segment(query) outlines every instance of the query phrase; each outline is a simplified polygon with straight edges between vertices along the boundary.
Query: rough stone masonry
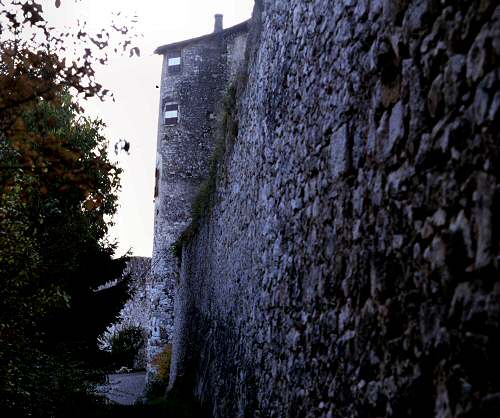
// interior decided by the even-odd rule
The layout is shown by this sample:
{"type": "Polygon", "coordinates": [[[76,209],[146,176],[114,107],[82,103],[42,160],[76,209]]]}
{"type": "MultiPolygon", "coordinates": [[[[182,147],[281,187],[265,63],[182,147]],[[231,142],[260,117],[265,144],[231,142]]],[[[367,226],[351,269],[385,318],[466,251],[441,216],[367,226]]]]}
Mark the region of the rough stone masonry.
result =
{"type": "Polygon", "coordinates": [[[172,387],[192,391],[216,417],[500,417],[500,227],[499,214],[500,137],[500,7],[495,0],[460,1],[454,0],[260,0],[256,3],[247,46],[247,83],[237,91],[238,136],[220,171],[212,209],[195,237],[183,248],[181,274],[176,290],[172,387]]]}
{"type": "Polygon", "coordinates": [[[499,249],[500,7],[497,1],[417,0],[260,0],[256,5],[247,47],[248,80],[237,101],[240,133],[220,172],[213,208],[196,237],[183,249],[181,274],[176,296],[172,385],[193,391],[217,417],[500,417],[500,300],[499,249]]]}
{"type": "MultiPolygon", "coordinates": [[[[111,350],[111,340],[113,336],[127,328],[134,327],[142,328],[144,335],[150,334],[150,319],[148,289],[151,289],[151,276],[150,272],[151,266],[151,258],[133,256],[129,259],[122,275],[124,277],[130,275],[131,277],[129,288],[130,299],[124,305],[120,312],[116,321],[108,326],[106,330],[100,338],[99,345],[101,349],[107,350],[111,350]]],[[[142,347],[135,360],[135,367],[143,370],[146,366],[146,357],[145,348],[142,347]]]]}
{"type": "Polygon", "coordinates": [[[191,215],[190,210],[196,192],[208,171],[210,156],[213,152],[217,127],[217,117],[225,90],[244,60],[245,42],[248,28],[246,22],[223,30],[222,15],[216,15],[214,32],[200,37],[162,46],[154,52],[163,56],[160,97],[157,146],[154,239],[150,278],[147,283],[148,309],[150,317],[147,357],[148,379],[155,375],[154,359],[172,339],[174,308],[173,296],[175,283],[179,274],[177,261],[173,255],[171,247],[189,223],[191,215]]]}

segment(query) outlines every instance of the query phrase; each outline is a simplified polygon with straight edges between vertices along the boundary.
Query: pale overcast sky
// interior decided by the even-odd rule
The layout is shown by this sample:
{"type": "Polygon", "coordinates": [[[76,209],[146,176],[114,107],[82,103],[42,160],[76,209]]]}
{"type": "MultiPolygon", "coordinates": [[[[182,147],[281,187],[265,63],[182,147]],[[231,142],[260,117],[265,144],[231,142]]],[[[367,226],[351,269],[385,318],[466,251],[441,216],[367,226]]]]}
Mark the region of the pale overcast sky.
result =
{"type": "Polygon", "coordinates": [[[75,28],[77,20],[86,21],[90,27],[97,30],[110,24],[113,13],[120,12],[122,16],[138,16],[137,31],[144,35],[135,42],[141,51],[141,58],[115,57],[105,67],[97,68],[97,81],[114,93],[115,103],[109,100],[103,103],[92,101],[84,105],[90,115],[99,117],[107,123],[106,135],[112,143],[123,138],[131,143],[130,155],[121,154],[119,158],[120,166],[124,169],[120,199],[120,206],[111,236],[119,241],[118,256],[132,248],[133,255],[151,256],[153,236],[153,197],[159,90],[154,86],[159,85],[161,58],[152,53],[157,46],[213,32],[214,14],[221,12],[224,16],[224,28],[229,27],[250,18],[254,0],[79,0],[62,0],[61,8],[55,9],[53,0],[42,0],[48,21],[58,28],[65,26],[75,28]]]}

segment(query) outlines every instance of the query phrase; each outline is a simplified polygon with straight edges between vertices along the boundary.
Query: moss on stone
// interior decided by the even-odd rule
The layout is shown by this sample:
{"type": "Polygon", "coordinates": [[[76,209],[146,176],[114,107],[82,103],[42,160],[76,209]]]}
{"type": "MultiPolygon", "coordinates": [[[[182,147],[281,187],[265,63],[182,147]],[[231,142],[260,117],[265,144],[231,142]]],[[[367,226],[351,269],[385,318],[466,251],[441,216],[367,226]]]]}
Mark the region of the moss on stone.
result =
{"type": "Polygon", "coordinates": [[[239,126],[236,102],[238,94],[238,89],[235,83],[231,83],[228,88],[223,99],[223,108],[218,129],[217,130],[215,147],[210,161],[209,170],[207,177],[201,184],[194,198],[191,209],[191,222],[171,247],[173,253],[180,261],[182,257],[182,248],[191,241],[193,237],[198,231],[203,221],[210,213],[214,203],[214,197],[217,187],[217,179],[219,171],[223,168],[224,162],[229,151],[237,139],[239,126]]]}

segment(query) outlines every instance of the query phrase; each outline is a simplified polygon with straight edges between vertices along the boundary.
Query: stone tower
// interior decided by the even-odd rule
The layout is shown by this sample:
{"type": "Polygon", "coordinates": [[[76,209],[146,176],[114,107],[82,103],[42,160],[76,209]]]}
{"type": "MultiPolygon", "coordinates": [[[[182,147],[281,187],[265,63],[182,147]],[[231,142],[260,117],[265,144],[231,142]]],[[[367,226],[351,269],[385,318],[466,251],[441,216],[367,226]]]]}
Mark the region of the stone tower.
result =
{"type": "Polygon", "coordinates": [[[223,30],[223,15],[215,15],[214,33],[158,47],[155,52],[163,56],[158,126],[155,190],[154,240],[151,271],[152,275],[147,289],[150,320],[150,333],[147,346],[148,368],[149,375],[154,372],[151,363],[155,357],[171,339],[173,330],[173,299],[178,271],[177,261],[170,248],[191,221],[191,204],[201,182],[207,174],[209,161],[214,145],[214,136],[221,99],[230,81],[235,75],[239,66],[244,61],[248,21],[223,30]]]}

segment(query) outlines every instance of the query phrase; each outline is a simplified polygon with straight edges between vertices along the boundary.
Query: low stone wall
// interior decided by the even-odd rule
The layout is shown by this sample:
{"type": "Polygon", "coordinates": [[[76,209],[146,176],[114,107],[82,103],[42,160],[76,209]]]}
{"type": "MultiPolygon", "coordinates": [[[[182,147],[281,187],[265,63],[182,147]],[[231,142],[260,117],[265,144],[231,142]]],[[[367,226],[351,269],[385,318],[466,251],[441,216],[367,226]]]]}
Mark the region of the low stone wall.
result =
{"type": "Polygon", "coordinates": [[[500,8],[495,1],[372,0],[348,1],[313,0],[267,1],[257,3],[256,16],[262,19],[262,28],[250,33],[249,80],[239,100],[239,135],[220,175],[214,207],[197,235],[183,251],[181,276],[177,289],[171,386],[193,391],[217,417],[247,416],[382,417],[483,417],[500,415],[500,296],[499,209],[500,47],[500,8]]]}

